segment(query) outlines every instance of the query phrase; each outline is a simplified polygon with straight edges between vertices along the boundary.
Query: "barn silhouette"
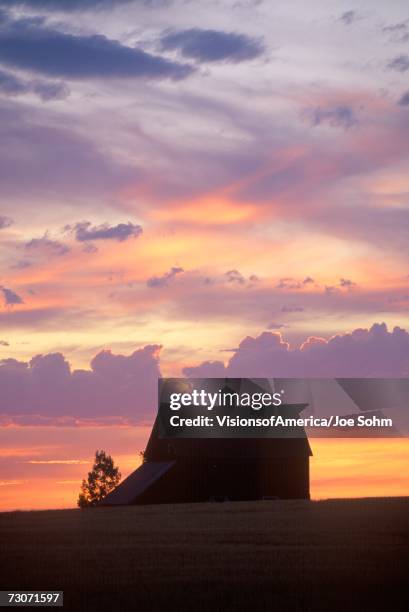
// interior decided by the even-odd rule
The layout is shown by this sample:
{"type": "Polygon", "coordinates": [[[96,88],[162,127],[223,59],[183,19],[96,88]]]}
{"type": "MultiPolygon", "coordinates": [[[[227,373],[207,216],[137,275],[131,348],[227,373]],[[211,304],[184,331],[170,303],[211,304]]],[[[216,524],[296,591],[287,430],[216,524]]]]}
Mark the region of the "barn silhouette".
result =
{"type": "MultiPolygon", "coordinates": [[[[284,499],[309,499],[309,458],[312,454],[304,429],[297,431],[297,437],[225,438],[165,438],[160,436],[160,424],[157,417],[144,454],[144,462],[100,503],[105,506],[114,505],[149,504],[235,500],[284,499]]],[[[297,417],[306,405],[286,405],[287,411],[297,417]]]]}

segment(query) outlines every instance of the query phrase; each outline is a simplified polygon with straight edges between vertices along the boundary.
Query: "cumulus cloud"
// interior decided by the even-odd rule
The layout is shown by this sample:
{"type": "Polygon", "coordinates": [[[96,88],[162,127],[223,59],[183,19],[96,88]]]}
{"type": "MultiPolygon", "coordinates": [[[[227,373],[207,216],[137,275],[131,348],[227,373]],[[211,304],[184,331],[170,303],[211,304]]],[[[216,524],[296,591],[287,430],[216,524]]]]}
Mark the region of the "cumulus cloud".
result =
{"type": "Polygon", "coordinates": [[[77,241],[83,242],[99,240],[112,240],[120,242],[126,241],[129,237],[137,237],[141,235],[143,231],[141,226],[130,222],[126,223],[121,223],[111,226],[108,224],[102,224],[94,227],[90,222],[84,221],[86,222],[80,222],[72,226],[67,226],[66,229],[75,233],[75,237],[77,241]]]}
{"type": "Polygon", "coordinates": [[[38,95],[43,101],[58,100],[65,99],[69,94],[69,88],[63,83],[50,82],[41,80],[24,80],[11,73],[0,70],[0,93],[9,96],[16,96],[31,93],[38,95]]]}
{"type": "Polygon", "coordinates": [[[10,289],[3,286],[0,286],[0,292],[1,290],[3,294],[4,304],[5,306],[9,306],[23,304],[24,300],[17,293],[10,289]]]}
{"type": "Polygon", "coordinates": [[[32,239],[25,244],[25,248],[30,251],[32,251],[60,256],[62,256],[70,252],[70,247],[61,242],[56,240],[50,239],[46,231],[43,237],[37,238],[32,239]]]}
{"type": "MultiPolygon", "coordinates": [[[[353,377],[407,377],[409,373],[409,333],[396,326],[390,333],[385,324],[375,324],[369,329],[356,329],[352,332],[335,336],[329,339],[310,337],[298,348],[291,350],[289,345],[283,338],[280,333],[264,332],[255,338],[249,336],[243,340],[234,354],[226,365],[217,361],[218,376],[241,377],[353,377]]],[[[184,369],[185,375],[193,377],[206,376],[209,361],[197,366],[184,369]]],[[[211,366],[216,369],[215,363],[211,366]]]]}
{"type": "Polygon", "coordinates": [[[221,62],[219,61],[237,63],[256,58],[264,53],[264,46],[260,40],[238,33],[194,28],[173,32],[168,32],[164,34],[161,40],[161,49],[165,51],[176,50],[180,52],[183,57],[196,60],[202,62],[221,62]]]}
{"type": "Polygon", "coordinates": [[[4,422],[63,424],[69,419],[73,422],[90,419],[96,422],[118,414],[133,423],[153,418],[156,402],[157,379],[160,375],[159,364],[160,345],[148,345],[128,355],[116,355],[107,350],[98,353],[91,362],[91,370],[72,370],[64,356],[60,353],[37,355],[28,362],[23,362],[12,359],[0,360],[0,419],[4,422]]]}
{"type": "Polygon", "coordinates": [[[340,105],[329,108],[323,108],[319,107],[304,109],[303,114],[314,127],[325,124],[331,127],[340,127],[346,129],[348,129],[358,124],[358,120],[353,108],[347,105],[340,105]]]}
{"type": "Polygon", "coordinates": [[[102,35],[75,35],[47,27],[40,17],[13,20],[5,18],[0,24],[0,61],[12,67],[38,72],[50,76],[76,79],[91,78],[113,78],[178,79],[183,79],[190,75],[194,70],[191,66],[171,61],[148,53],[140,49],[122,45],[119,41],[110,39],[102,35]]]}
{"type": "Polygon", "coordinates": [[[184,272],[184,269],[180,267],[172,267],[169,271],[165,273],[161,276],[154,276],[148,279],[146,283],[148,287],[153,288],[161,288],[167,286],[170,280],[171,280],[177,275],[184,272]]]}
{"type": "Polygon", "coordinates": [[[390,60],[387,66],[390,69],[403,73],[409,70],[409,56],[405,54],[401,54],[390,60]]]}
{"type": "MultiPolygon", "coordinates": [[[[161,376],[159,361],[160,345],[149,345],[135,351],[130,355],[116,355],[107,350],[101,351],[92,359],[89,370],[73,370],[61,352],[35,356],[28,362],[11,359],[0,360],[0,421],[4,423],[74,425],[83,422],[103,423],[115,418],[134,423],[152,419],[155,411],[157,378],[161,376]]],[[[390,378],[409,377],[409,333],[398,327],[389,332],[385,324],[375,324],[369,329],[359,329],[327,339],[311,336],[299,347],[292,350],[280,333],[264,332],[256,337],[245,337],[226,365],[221,361],[206,361],[197,366],[185,367],[182,373],[189,377],[266,377],[344,378],[371,377],[390,378]]]]}
{"type": "Polygon", "coordinates": [[[13,224],[13,220],[11,218],[4,216],[0,215],[0,229],[4,229],[7,228],[13,224]]]}

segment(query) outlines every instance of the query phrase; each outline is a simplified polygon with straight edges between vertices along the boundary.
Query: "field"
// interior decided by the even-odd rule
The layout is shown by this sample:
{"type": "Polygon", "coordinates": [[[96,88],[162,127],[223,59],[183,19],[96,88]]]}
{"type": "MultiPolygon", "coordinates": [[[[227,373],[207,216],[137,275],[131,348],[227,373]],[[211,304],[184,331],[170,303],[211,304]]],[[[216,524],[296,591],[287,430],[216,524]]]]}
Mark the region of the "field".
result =
{"type": "Polygon", "coordinates": [[[70,610],[170,610],[216,611],[301,610],[382,610],[393,612],[408,611],[408,588],[409,498],[381,498],[356,500],[302,501],[278,501],[114,508],[0,513],[0,537],[2,568],[0,575],[1,590],[22,589],[64,590],[64,608],[70,610]]]}

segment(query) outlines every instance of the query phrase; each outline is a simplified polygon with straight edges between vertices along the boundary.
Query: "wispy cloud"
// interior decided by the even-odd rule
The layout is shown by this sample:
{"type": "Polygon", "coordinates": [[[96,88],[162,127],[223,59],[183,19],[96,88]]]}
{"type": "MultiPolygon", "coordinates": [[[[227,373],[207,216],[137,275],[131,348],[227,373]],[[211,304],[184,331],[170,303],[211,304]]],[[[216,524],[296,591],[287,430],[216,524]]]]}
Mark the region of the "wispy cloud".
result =
{"type": "Polygon", "coordinates": [[[22,463],[37,465],[86,465],[90,463],[90,460],[74,459],[51,459],[47,460],[29,460],[20,462],[22,463]]]}

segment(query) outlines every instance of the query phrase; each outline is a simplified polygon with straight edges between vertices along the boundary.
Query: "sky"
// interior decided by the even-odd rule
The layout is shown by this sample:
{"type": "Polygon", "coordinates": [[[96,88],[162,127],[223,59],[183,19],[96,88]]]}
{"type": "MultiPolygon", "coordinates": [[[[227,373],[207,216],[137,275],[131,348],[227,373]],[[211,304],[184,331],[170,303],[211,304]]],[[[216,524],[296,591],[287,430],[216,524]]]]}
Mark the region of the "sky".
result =
{"type": "MultiPolygon", "coordinates": [[[[361,376],[404,377],[409,375],[409,173],[409,14],[406,2],[297,0],[287,4],[249,0],[0,0],[0,433],[4,446],[0,481],[5,507],[27,507],[39,488],[48,492],[41,503],[57,504],[59,487],[70,487],[62,505],[75,503],[74,486],[98,446],[122,459],[124,473],[137,464],[152,418],[158,375],[249,376],[361,376]],[[76,461],[80,463],[32,463],[28,461],[76,461]]],[[[325,488],[328,450],[320,440],[323,460],[313,470],[317,495],[333,495],[333,487],[325,488]]],[[[352,483],[341,490],[352,495],[360,486],[352,483]]],[[[392,489],[407,492],[407,480],[392,489]]],[[[402,462],[405,444],[396,444],[402,462]]],[[[385,479],[374,493],[386,492],[385,479]]]]}

